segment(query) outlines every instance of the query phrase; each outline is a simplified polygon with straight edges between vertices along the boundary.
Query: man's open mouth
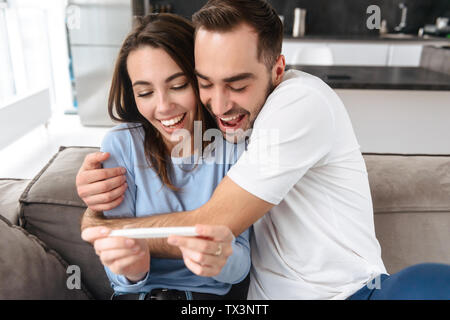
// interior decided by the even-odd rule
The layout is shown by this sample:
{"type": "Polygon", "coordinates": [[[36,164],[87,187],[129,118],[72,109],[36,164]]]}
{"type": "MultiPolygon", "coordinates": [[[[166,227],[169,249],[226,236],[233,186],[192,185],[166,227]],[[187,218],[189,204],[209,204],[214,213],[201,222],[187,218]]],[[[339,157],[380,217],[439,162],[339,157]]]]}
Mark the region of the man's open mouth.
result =
{"type": "Polygon", "coordinates": [[[219,123],[220,127],[221,127],[229,130],[241,128],[240,127],[244,119],[247,115],[248,114],[237,114],[237,115],[226,117],[216,117],[219,119],[219,123]]]}

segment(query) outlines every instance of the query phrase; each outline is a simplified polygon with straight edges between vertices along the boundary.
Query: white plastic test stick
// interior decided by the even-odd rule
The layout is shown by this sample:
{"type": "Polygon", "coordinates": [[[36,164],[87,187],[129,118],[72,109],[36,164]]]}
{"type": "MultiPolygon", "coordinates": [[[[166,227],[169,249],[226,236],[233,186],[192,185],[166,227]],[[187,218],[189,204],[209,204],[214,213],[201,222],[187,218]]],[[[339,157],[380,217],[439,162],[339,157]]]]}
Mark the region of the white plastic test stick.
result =
{"type": "Polygon", "coordinates": [[[171,235],[190,236],[195,236],[199,235],[195,231],[195,227],[168,227],[164,228],[140,228],[113,230],[108,236],[113,236],[131,238],[163,238],[167,237],[171,235]]]}

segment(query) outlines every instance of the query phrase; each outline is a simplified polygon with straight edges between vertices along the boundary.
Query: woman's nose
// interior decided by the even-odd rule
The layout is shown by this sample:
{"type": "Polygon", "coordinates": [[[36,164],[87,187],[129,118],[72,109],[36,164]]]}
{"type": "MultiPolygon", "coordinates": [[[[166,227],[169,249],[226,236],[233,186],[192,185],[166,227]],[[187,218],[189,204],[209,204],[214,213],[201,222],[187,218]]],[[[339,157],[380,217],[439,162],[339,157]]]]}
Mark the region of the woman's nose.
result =
{"type": "Polygon", "coordinates": [[[160,113],[164,113],[170,110],[171,106],[170,98],[167,93],[163,92],[161,92],[156,95],[158,95],[157,102],[157,111],[160,113]]]}

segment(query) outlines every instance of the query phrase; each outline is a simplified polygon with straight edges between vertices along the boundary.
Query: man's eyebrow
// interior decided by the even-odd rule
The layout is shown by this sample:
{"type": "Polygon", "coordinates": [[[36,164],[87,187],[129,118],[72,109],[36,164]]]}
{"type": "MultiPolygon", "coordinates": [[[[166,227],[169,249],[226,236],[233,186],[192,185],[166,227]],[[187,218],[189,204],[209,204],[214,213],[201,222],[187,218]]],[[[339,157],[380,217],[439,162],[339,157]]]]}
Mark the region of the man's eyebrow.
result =
{"type": "MultiPolygon", "coordinates": [[[[242,80],[247,79],[253,78],[256,76],[252,73],[241,73],[227,78],[225,78],[221,81],[228,83],[242,80]]],[[[195,71],[195,73],[198,77],[208,81],[211,80],[206,76],[201,74],[197,71],[195,71]]]]}
{"type": "Polygon", "coordinates": [[[209,81],[209,78],[208,77],[201,74],[196,70],[194,72],[197,77],[198,75],[198,77],[203,79],[209,81]]]}
{"type": "Polygon", "coordinates": [[[252,73],[242,73],[234,76],[223,79],[223,82],[230,83],[228,82],[233,82],[242,80],[254,78],[256,76],[252,73]]]}
{"type": "MultiPolygon", "coordinates": [[[[181,76],[183,76],[185,75],[184,72],[178,72],[168,77],[165,81],[165,83],[167,83],[181,76]]],[[[152,83],[147,81],[141,80],[137,80],[139,81],[134,82],[132,86],[141,85],[151,85],[152,83]]]]}

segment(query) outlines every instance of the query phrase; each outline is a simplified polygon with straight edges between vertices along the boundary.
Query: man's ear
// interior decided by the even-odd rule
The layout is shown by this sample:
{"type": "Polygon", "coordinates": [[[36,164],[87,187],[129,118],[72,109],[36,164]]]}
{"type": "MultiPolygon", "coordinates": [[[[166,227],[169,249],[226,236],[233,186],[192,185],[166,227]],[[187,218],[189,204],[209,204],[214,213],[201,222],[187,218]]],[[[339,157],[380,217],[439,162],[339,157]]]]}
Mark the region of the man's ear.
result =
{"type": "Polygon", "coordinates": [[[282,80],[284,73],[286,64],[285,63],[285,59],[284,55],[280,54],[272,70],[272,83],[276,86],[280,84],[282,80]]]}

